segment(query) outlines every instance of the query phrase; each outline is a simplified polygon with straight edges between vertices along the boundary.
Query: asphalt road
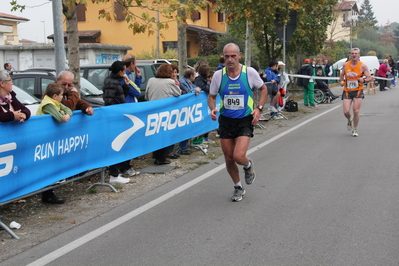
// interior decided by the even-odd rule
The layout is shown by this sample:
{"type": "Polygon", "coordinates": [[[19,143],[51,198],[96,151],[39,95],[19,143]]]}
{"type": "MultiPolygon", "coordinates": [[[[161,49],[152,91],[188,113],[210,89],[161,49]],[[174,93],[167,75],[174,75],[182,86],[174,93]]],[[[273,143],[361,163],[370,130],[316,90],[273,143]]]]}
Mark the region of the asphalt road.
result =
{"type": "Polygon", "coordinates": [[[361,109],[361,121],[358,129],[359,137],[355,139],[347,129],[340,100],[335,100],[329,109],[317,111],[304,119],[253,140],[249,153],[255,164],[257,177],[252,186],[245,186],[247,193],[241,202],[234,203],[229,200],[234,189],[225,169],[222,158],[195,170],[107,213],[12,258],[0,265],[222,265],[399,265],[399,220],[398,135],[399,87],[388,91],[366,96],[361,109]]]}

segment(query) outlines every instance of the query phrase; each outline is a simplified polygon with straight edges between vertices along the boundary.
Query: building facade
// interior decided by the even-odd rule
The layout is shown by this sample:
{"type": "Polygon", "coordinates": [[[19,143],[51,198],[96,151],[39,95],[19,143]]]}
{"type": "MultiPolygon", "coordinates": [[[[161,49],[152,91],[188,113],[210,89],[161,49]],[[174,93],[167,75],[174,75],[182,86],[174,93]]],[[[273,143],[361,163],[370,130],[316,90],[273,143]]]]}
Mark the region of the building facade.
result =
{"type": "Polygon", "coordinates": [[[359,12],[356,1],[339,0],[334,9],[335,19],[329,26],[327,30],[328,41],[344,41],[351,42],[352,38],[356,38],[356,34],[353,33],[353,29],[356,25],[359,12]]]}
{"type": "Polygon", "coordinates": [[[0,13],[0,45],[6,45],[4,44],[15,45],[19,45],[18,27],[17,27],[19,23],[27,22],[30,20],[29,19],[12,15],[11,15],[4,13],[0,13]]]}
{"type": "MultiPolygon", "coordinates": [[[[17,45],[0,45],[0,62],[9,62],[13,66],[13,70],[24,70],[30,68],[37,68],[41,67],[48,68],[55,68],[55,57],[54,44],[21,44],[17,45]]],[[[127,51],[132,49],[132,46],[100,44],[98,43],[81,43],[79,46],[79,50],[80,64],[103,64],[112,63],[117,60],[122,60],[123,56],[127,53],[127,51]]],[[[65,62],[65,68],[68,68],[67,62],[65,62]]],[[[66,50],[68,47],[66,44],[66,50]]]]}
{"type": "MultiPolygon", "coordinates": [[[[90,39],[93,42],[105,44],[128,45],[132,47],[131,53],[137,54],[144,52],[151,52],[155,50],[159,47],[159,52],[164,52],[168,49],[177,49],[178,33],[177,23],[175,19],[168,21],[168,28],[159,31],[152,35],[145,33],[134,35],[129,27],[129,23],[125,19],[122,8],[115,1],[111,1],[105,4],[96,4],[91,1],[87,1],[87,5],[80,5],[78,8],[78,27],[80,32],[96,32],[96,36],[90,39]],[[98,18],[100,9],[108,10],[112,10],[115,17],[112,21],[98,18]]],[[[215,35],[224,33],[226,30],[226,26],[223,13],[214,12],[210,5],[206,9],[199,12],[192,12],[190,17],[187,21],[187,51],[188,57],[193,57],[197,56],[200,49],[200,43],[199,38],[200,34],[207,34],[210,40],[214,40],[215,35]]],[[[136,14],[141,14],[148,11],[150,17],[157,17],[156,11],[149,11],[145,8],[136,7],[129,9],[136,14]]],[[[158,13],[159,21],[165,23],[167,19],[158,13]]],[[[81,42],[84,39],[80,38],[81,42]]]]}

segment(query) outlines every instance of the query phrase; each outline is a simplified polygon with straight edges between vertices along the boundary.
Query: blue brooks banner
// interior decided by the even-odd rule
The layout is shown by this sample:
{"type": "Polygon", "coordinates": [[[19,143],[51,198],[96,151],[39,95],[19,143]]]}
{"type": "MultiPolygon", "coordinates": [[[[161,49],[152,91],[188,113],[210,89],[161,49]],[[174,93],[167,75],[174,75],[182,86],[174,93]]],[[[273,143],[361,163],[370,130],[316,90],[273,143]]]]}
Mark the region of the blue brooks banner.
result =
{"type": "Polygon", "coordinates": [[[110,165],[126,160],[131,159],[210,131],[218,127],[217,121],[211,121],[207,104],[207,95],[203,92],[197,96],[190,94],[148,102],[132,103],[96,108],[94,116],[88,116],[76,110],[68,123],[58,123],[50,115],[34,116],[24,123],[13,122],[7,123],[0,123],[0,203],[25,195],[61,180],[87,170],[110,165]]]}

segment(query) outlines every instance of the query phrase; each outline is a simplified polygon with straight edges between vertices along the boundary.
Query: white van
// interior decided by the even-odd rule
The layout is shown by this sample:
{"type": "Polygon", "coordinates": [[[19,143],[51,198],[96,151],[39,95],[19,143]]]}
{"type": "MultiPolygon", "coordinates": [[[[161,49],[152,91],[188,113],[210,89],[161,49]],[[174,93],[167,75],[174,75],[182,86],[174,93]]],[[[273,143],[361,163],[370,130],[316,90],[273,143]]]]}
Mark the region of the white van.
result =
{"type": "MultiPolygon", "coordinates": [[[[380,65],[378,58],[375,56],[361,56],[360,59],[361,62],[365,63],[368,67],[371,75],[375,75],[374,74],[378,69],[380,65]]],[[[344,58],[336,62],[332,65],[334,73],[337,70],[339,70],[337,74],[338,74],[340,70],[341,70],[343,65],[347,60],[347,58],[344,58]]]]}

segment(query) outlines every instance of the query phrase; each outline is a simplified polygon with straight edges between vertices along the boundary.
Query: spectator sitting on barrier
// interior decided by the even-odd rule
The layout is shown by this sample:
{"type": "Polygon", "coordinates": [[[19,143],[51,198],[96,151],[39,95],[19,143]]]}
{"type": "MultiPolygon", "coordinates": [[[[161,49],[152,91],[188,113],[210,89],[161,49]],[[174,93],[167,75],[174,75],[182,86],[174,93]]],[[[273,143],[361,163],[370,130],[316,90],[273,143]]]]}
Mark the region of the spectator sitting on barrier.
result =
{"type": "MultiPolygon", "coordinates": [[[[173,72],[173,67],[169,64],[162,64],[158,69],[155,77],[150,78],[148,81],[146,90],[145,95],[145,100],[150,101],[172,97],[176,97],[181,95],[181,90],[179,86],[177,86],[175,82],[172,78],[173,72]]],[[[153,152],[153,156],[155,159],[154,164],[159,165],[170,164],[171,162],[166,159],[167,152],[168,146],[153,152]]]]}
{"type": "Polygon", "coordinates": [[[13,82],[8,72],[4,70],[0,70],[0,122],[9,122],[14,121],[23,122],[28,119],[29,119],[31,115],[30,110],[17,99],[16,94],[12,89],[13,82]]]}
{"type": "MultiPolygon", "coordinates": [[[[68,122],[72,114],[72,110],[61,103],[63,98],[64,88],[60,84],[54,83],[50,83],[47,87],[44,93],[44,97],[43,97],[40,105],[37,111],[37,115],[51,114],[55,118],[57,122],[64,123],[68,122]]],[[[42,202],[47,203],[57,204],[61,204],[65,202],[65,200],[57,197],[54,193],[52,189],[42,192],[42,202]]]]}
{"type": "MultiPolygon", "coordinates": [[[[320,89],[321,90],[327,94],[331,99],[332,100],[334,100],[340,97],[334,95],[325,81],[326,80],[319,79],[315,79],[316,81],[316,88],[320,89]]],[[[316,73],[316,76],[324,76],[323,73],[322,69],[318,69],[316,73]]]]}
{"type": "MultiPolygon", "coordinates": [[[[115,61],[109,69],[111,72],[109,76],[104,80],[103,91],[103,97],[105,106],[120,104],[126,103],[126,97],[129,92],[129,80],[126,76],[126,68],[125,63],[119,61],[115,61]]],[[[132,176],[136,174],[136,172],[130,164],[130,159],[110,166],[109,165],[110,184],[124,184],[129,182],[130,178],[123,177],[123,175],[132,176]]]]}

